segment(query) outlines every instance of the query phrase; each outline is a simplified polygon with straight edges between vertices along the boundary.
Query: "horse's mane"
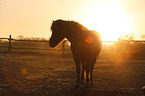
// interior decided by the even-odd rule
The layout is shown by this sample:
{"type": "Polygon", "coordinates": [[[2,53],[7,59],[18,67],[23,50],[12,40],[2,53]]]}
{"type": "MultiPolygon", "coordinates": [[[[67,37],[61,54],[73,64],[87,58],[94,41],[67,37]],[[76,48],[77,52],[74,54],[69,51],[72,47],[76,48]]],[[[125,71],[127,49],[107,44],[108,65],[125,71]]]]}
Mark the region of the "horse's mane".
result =
{"type": "Polygon", "coordinates": [[[59,19],[55,21],[53,21],[51,28],[51,30],[55,29],[56,27],[60,26],[64,25],[62,26],[67,26],[71,28],[74,28],[78,30],[80,29],[81,30],[89,30],[81,24],[75,21],[71,21],[67,20],[69,21],[59,19]]]}
{"type": "Polygon", "coordinates": [[[79,28],[85,30],[89,30],[81,24],[75,21],[66,21],[70,23],[70,25],[75,26],[73,27],[79,28]]]}

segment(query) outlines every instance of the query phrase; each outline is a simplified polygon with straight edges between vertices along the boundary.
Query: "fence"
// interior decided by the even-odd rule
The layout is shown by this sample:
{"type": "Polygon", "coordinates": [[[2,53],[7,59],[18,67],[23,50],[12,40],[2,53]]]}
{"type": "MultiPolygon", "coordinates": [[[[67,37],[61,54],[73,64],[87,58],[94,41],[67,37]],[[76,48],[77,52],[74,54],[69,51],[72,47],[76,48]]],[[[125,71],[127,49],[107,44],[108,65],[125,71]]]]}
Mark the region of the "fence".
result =
{"type": "Polygon", "coordinates": [[[0,46],[3,47],[8,47],[10,53],[12,47],[11,46],[11,42],[13,39],[12,40],[11,35],[9,35],[9,38],[0,38],[1,39],[5,39],[9,40],[9,46],[0,46]]]}
{"type": "MultiPolygon", "coordinates": [[[[33,42],[50,42],[47,40],[23,40],[13,39],[11,35],[9,35],[9,38],[0,38],[0,39],[4,39],[9,41],[8,44],[9,45],[4,46],[0,46],[1,47],[7,47],[9,52],[11,52],[11,49],[26,49],[30,50],[28,49],[37,50],[50,50],[48,48],[46,49],[42,48],[44,49],[34,48],[16,48],[12,47],[12,41],[22,41],[26,42],[24,41],[33,42]]],[[[62,52],[62,56],[64,54],[65,50],[71,50],[65,47],[66,46],[66,42],[65,40],[62,44],[61,48],[60,47],[59,52],[61,49],[62,52]]],[[[103,41],[103,43],[116,43],[116,41],[103,41]]],[[[145,41],[141,41],[137,40],[139,41],[135,40],[137,41],[128,41],[131,42],[141,42],[145,43],[145,41]]],[[[120,44],[123,44],[121,41],[120,44]]]]}
{"type": "MultiPolygon", "coordinates": [[[[13,39],[11,35],[9,35],[9,38],[0,38],[0,40],[8,40],[8,45],[2,46],[0,45],[1,48],[8,48],[8,52],[11,52],[11,49],[22,49],[35,50],[49,50],[47,47],[46,49],[42,48],[44,49],[40,48],[42,49],[38,48],[33,48],[35,47],[31,48],[24,48],[20,47],[22,48],[13,47],[12,45],[12,41],[22,41],[26,42],[24,41],[31,42],[50,42],[47,40],[23,40],[19,39],[21,40],[17,39],[13,39]]],[[[59,52],[61,49],[62,52],[63,55],[64,53],[64,51],[69,49],[65,49],[65,45],[66,41],[65,40],[62,44],[61,48],[60,47],[59,52]]]]}

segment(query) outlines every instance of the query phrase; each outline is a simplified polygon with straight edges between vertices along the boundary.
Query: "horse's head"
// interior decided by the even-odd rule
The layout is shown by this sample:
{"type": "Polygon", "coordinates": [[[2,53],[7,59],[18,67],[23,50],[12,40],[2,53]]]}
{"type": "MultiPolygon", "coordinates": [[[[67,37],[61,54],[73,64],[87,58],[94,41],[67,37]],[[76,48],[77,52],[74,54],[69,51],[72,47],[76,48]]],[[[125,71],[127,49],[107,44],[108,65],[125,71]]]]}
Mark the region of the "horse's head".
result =
{"type": "Polygon", "coordinates": [[[55,47],[57,45],[65,38],[64,33],[64,29],[63,24],[64,26],[64,21],[62,20],[55,20],[57,21],[53,21],[51,28],[52,32],[51,39],[50,37],[49,43],[50,47],[55,47]]]}

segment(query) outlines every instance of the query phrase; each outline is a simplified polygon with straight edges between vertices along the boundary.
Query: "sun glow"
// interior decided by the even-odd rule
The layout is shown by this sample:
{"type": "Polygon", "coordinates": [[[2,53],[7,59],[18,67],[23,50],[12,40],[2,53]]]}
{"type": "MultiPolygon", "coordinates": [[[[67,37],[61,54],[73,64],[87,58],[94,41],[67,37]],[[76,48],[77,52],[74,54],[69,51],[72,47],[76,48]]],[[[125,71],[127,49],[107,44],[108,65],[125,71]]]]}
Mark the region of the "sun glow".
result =
{"type": "Polygon", "coordinates": [[[104,1],[96,2],[95,1],[90,4],[89,5],[88,3],[89,7],[84,8],[84,12],[82,18],[83,16],[83,20],[82,24],[87,27],[87,28],[91,30],[95,30],[99,32],[103,41],[111,41],[118,40],[119,37],[123,34],[127,34],[133,32],[132,29],[132,24],[131,20],[126,12],[119,4],[119,2],[109,2],[111,1],[107,2],[107,0],[102,0],[104,1]],[[103,2],[105,1],[105,3],[103,2]]]}

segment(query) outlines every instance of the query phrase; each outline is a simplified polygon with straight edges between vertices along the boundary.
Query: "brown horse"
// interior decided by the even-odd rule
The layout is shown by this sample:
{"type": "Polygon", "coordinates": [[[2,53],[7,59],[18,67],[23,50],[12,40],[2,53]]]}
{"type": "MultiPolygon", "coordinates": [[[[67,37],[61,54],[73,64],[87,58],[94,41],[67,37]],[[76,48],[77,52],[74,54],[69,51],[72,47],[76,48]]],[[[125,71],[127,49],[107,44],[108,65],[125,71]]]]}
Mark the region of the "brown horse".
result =
{"type": "Polygon", "coordinates": [[[91,85],[95,84],[93,82],[93,68],[96,61],[96,59],[100,52],[102,47],[102,44],[100,34],[98,32],[89,30],[85,27],[82,25],[78,23],[73,21],[57,20],[55,22],[54,20],[51,27],[52,33],[52,35],[49,42],[50,47],[54,47],[60,43],[64,38],[66,38],[70,41],[71,45],[71,49],[74,61],[75,61],[76,66],[77,78],[77,82],[76,86],[79,86],[81,82],[82,84],[84,80],[84,73],[86,70],[86,86],[89,86],[89,80],[91,85]],[[81,65],[82,67],[82,73],[81,70],[81,65]],[[80,76],[81,74],[81,78],[80,76]]]}

